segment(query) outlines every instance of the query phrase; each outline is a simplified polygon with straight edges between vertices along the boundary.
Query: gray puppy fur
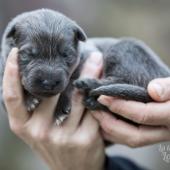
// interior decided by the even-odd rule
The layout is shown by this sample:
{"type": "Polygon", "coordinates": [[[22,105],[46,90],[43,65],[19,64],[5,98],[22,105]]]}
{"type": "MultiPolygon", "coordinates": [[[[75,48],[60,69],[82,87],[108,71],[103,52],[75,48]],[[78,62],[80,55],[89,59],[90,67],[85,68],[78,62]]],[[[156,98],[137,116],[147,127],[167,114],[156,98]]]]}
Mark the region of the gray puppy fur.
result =
{"type": "Polygon", "coordinates": [[[10,51],[13,47],[17,47],[19,50],[19,56],[18,60],[20,72],[22,83],[24,87],[25,93],[25,101],[29,112],[33,111],[44,97],[52,96],[61,93],[59,104],[62,107],[58,107],[56,113],[58,113],[56,116],[62,121],[70,110],[70,96],[70,92],[72,88],[72,74],[76,69],[80,59],[77,54],[79,41],[85,41],[86,36],[82,29],[73,21],[60,13],[52,10],[44,9],[24,13],[14,18],[8,25],[4,33],[2,41],[1,52],[2,72],[4,69],[5,63],[10,51]]]}
{"type": "Polygon", "coordinates": [[[19,56],[18,61],[20,70],[21,78],[25,93],[25,102],[29,112],[31,112],[36,108],[43,98],[55,95],[61,93],[60,99],[55,111],[55,115],[57,119],[57,124],[60,124],[69,114],[71,107],[70,100],[73,84],[78,88],[84,92],[84,103],[87,108],[95,110],[100,109],[108,111],[105,107],[97,102],[98,95],[106,95],[124,98],[130,100],[134,100],[144,102],[148,102],[152,101],[147,92],[146,88],[150,80],[160,77],[166,77],[170,75],[170,72],[168,68],[156,55],[152,50],[143,43],[137,40],[131,39],[121,39],[117,40],[109,38],[102,38],[90,39],[85,43],[79,42],[87,40],[84,32],[75,22],[58,12],[46,9],[42,9],[22,14],[12,20],[7,27],[3,36],[1,51],[1,59],[3,64],[2,71],[3,72],[6,60],[10,51],[13,47],[17,47],[19,50],[19,56]],[[102,80],[88,79],[76,80],[79,76],[83,64],[89,55],[90,51],[97,51],[95,50],[103,52],[104,66],[102,80]]]}
{"type": "Polygon", "coordinates": [[[150,48],[145,44],[141,41],[135,39],[129,38],[123,38],[115,40],[116,39],[95,38],[95,39],[88,40],[93,42],[96,46],[103,54],[104,62],[104,66],[101,79],[81,79],[74,81],[74,85],[81,90],[84,91],[85,96],[84,103],[86,107],[92,110],[100,110],[100,109],[110,112],[107,108],[97,102],[97,98],[101,95],[105,95],[110,96],[117,97],[129,100],[133,100],[146,103],[153,101],[147,92],[147,87],[150,81],[156,78],[166,77],[170,76],[170,70],[150,48]]]}

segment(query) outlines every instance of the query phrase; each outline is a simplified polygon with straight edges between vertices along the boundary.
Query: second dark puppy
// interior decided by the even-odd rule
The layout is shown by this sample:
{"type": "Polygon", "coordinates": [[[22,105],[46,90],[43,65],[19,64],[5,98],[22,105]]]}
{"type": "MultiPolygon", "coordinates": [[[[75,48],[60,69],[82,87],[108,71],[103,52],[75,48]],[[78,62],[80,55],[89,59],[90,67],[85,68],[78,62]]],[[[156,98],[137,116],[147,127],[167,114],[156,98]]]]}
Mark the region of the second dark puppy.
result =
{"type": "Polygon", "coordinates": [[[25,101],[29,112],[33,111],[38,105],[44,97],[52,96],[61,93],[60,99],[55,111],[58,125],[68,116],[71,108],[70,103],[71,92],[73,88],[73,82],[76,87],[84,91],[85,97],[84,103],[87,108],[92,109],[97,109],[108,110],[106,108],[97,102],[98,96],[102,94],[112,96],[121,97],[126,99],[135,100],[143,102],[148,102],[152,100],[147,93],[146,88],[149,81],[155,78],[170,76],[169,68],[145,45],[141,42],[135,40],[127,39],[113,40],[115,39],[89,39],[87,44],[79,43],[86,40],[86,36],[83,30],[73,21],[60,13],[51,10],[43,9],[29,12],[20,15],[10,22],[4,34],[2,42],[1,60],[4,64],[4,65],[1,69],[3,72],[6,60],[10,51],[13,47],[17,47],[19,50],[19,56],[18,60],[19,64],[22,83],[25,91],[25,101]],[[102,52],[104,57],[104,65],[103,76],[101,80],[88,79],[73,81],[78,78],[83,64],[91,50],[98,50],[102,52]],[[88,48],[88,43],[93,44],[88,48]]]}
{"type": "Polygon", "coordinates": [[[170,70],[151,49],[142,42],[138,40],[129,38],[125,38],[119,39],[115,42],[111,39],[103,39],[99,38],[95,39],[88,40],[93,42],[99,50],[103,53],[104,63],[104,67],[101,80],[89,79],[76,80],[74,83],[75,86],[84,92],[85,96],[84,103],[87,108],[94,110],[103,109],[101,110],[110,111],[98,102],[97,103],[97,98],[101,95],[105,95],[109,96],[118,97],[129,100],[133,100],[146,103],[153,101],[150,97],[147,92],[147,87],[149,83],[152,79],[170,76],[170,70]]]}

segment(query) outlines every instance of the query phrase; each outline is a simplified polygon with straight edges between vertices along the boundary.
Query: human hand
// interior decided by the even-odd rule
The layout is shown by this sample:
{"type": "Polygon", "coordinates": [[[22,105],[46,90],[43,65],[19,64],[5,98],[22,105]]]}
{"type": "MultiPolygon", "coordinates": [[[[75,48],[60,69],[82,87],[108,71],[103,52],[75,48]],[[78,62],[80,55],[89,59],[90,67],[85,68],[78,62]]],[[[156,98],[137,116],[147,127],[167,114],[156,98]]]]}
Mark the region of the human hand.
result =
{"type": "MultiPolygon", "coordinates": [[[[72,108],[71,113],[68,119],[60,126],[55,125],[53,117],[53,113],[59,97],[59,95],[45,99],[32,114],[28,113],[24,104],[23,93],[19,76],[17,61],[17,49],[13,49],[10,54],[7,61],[4,75],[3,84],[3,95],[5,104],[8,114],[9,122],[11,130],[19,137],[27,143],[33,150],[38,152],[41,157],[45,160],[49,167],[53,170],[96,170],[102,170],[104,162],[104,146],[103,141],[99,133],[99,127],[97,122],[87,110],[84,115],[85,109],[82,103],[82,96],[76,89],[73,93],[72,102],[72,108]]],[[[102,66],[102,58],[100,54],[93,54],[88,60],[85,64],[84,68],[82,72],[81,77],[88,77],[93,78],[99,76],[102,66]]]]}
{"type": "Polygon", "coordinates": [[[112,142],[119,143],[127,145],[131,147],[137,147],[146,145],[153,144],[164,141],[170,141],[170,78],[159,78],[161,79],[156,79],[150,82],[148,86],[148,91],[150,95],[156,102],[147,103],[143,103],[132,101],[128,101],[111,97],[103,96],[99,97],[98,101],[109,108],[113,112],[117,114],[134,122],[139,123],[138,127],[124,121],[106,113],[102,112],[96,112],[92,115],[98,120],[101,127],[104,138],[112,142]]]}

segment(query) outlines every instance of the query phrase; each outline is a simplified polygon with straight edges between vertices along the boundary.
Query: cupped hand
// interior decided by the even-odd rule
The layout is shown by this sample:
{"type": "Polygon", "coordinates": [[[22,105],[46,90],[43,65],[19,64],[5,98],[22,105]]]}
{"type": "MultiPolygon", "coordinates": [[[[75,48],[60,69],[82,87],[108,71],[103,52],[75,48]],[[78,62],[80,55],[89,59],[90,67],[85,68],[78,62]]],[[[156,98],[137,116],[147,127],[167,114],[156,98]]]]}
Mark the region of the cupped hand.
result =
{"type": "Polygon", "coordinates": [[[112,142],[123,144],[127,145],[131,147],[138,147],[165,141],[170,141],[170,78],[159,78],[161,79],[156,79],[150,82],[148,86],[148,92],[150,95],[156,102],[146,103],[147,104],[133,101],[129,101],[106,96],[99,96],[98,101],[109,108],[112,112],[116,113],[121,116],[139,124],[139,126],[135,126],[120,119],[118,119],[112,115],[104,112],[94,112],[93,115],[98,121],[102,129],[102,133],[104,138],[112,142]]]}
{"type": "MultiPolygon", "coordinates": [[[[103,141],[99,132],[99,127],[97,122],[88,111],[87,112],[82,104],[82,96],[76,89],[73,93],[72,100],[72,108],[71,113],[68,119],[60,126],[55,126],[53,115],[55,107],[59,98],[59,95],[44,100],[35,111],[31,114],[28,113],[24,104],[23,93],[18,69],[17,58],[17,49],[13,49],[10,54],[7,61],[4,75],[3,84],[3,95],[6,108],[7,109],[10,127],[12,131],[29,145],[33,150],[37,151],[44,160],[52,170],[88,170],[102,170],[104,162],[104,146],[103,141]]],[[[90,57],[85,64],[82,72],[81,77],[92,77],[90,78],[98,77],[102,68],[102,57],[100,53],[93,53],[90,57]]]]}

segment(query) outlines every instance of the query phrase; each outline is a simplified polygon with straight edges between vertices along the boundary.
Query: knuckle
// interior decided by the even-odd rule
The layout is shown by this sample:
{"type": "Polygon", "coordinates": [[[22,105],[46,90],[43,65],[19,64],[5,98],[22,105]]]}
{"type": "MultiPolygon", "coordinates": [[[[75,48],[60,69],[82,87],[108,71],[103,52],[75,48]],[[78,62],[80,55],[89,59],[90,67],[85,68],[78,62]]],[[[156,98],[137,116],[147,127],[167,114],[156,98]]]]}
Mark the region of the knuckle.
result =
{"type": "Polygon", "coordinates": [[[19,99],[17,98],[19,98],[17,94],[12,92],[3,92],[3,99],[8,103],[13,102],[17,100],[19,99]]]}
{"type": "Polygon", "coordinates": [[[40,143],[44,143],[49,141],[48,133],[46,131],[36,130],[35,132],[33,128],[29,133],[30,137],[36,141],[40,143]]]}
{"type": "Polygon", "coordinates": [[[19,124],[14,121],[10,121],[9,126],[10,124],[10,128],[16,135],[21,136],[23,133],[23,129],[20,124],[19,124]]]}
{"type": "Polygon", "coordinates": [[[68,141],[66,137],[62,137],[62,139],[61,137],[59,141],[58,139],[58,144],[59,146],[63,146],[63,147],[67,146],[69,142],[68,141]]]}
{"type": "Polygon", "coordinates": [[[140,124],[144,124],[148,122],[150,120],[151,116],[152,115],[148,113],[148,107],[147,106],[143,109],[142,113],[141,111],[137,114],[133,114],[132,116],[132,120],[140,124]]]}
{"type": "Polygon", "coordinates": [[[136,121],[137,123],[142,124],[146,122],[147,118],[146,119],[146,114],[140,113],[138,114],[137,114],[132,117],[132,121],[136,121]]]}
{"type": "Polygon", "coordinates": [[[101,127],[102,125],[102,127],[107,134],[112,134],[113,133],[113,129],[112,129],[110,125],[109,127],[109,124],[105,121],[103,121],[101,127]]]}
{"type": "Polygon", "coordinates": [[[50,142],[55,145],[59,147],[63,147],[67,146],[69,142],[68,143],[68,138],[67,137],[63,135],[64,136],[58,135],[54,135],[56,136],[51,136],[50,138],[50,142]]]}
{"type": "Polygon", "coordinates": [[[90,136],[83,134],[85,135],[81,135],[77,141],[74,143],[78,144],[76,145],[83,148],[89,148],[92,144],[93,143],[93,139],[89,137],[90,136]]]}
{"type": "Polygon", "coordinates": [[[150,121],[151,119],[152,121],[152,115],[153,114],[149,113],[149,108],[150,110],[149,105],[146,104],[146,106],[142,112],[143,113],[137,114],[136,115],[136,121],[141,124],[144,124],[150,121]]]}
{"type": "Polygon", "coordinates": [[[136,148],[140,146],[142,146],[142,142],[139,134],[135,134],[137,135],[130,137],[127,141],[127,145],[132,148],[136,148]]]}
{"type": "Polygon", "coordinates": [[[114,128],[113,129],[113,124],[110,119],[109,119],[105,117],[105,118],[102,119],[100,123],[101,126],[104,131],[108,134],[113,134],[114,128]]]}

